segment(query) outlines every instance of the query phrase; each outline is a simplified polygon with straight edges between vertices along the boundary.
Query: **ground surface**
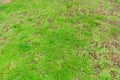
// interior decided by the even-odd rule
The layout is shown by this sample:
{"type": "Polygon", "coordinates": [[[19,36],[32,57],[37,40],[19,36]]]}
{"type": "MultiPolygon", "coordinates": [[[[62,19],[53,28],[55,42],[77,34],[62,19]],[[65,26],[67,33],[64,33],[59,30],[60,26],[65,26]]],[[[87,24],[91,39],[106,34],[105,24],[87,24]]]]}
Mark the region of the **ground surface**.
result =
{"type": "Polygon", "coordinates": [[[6,0],[0,0],[0,80],[120,80],[120,0],[8,0],[7,2],[3,2],[6,0]]]}

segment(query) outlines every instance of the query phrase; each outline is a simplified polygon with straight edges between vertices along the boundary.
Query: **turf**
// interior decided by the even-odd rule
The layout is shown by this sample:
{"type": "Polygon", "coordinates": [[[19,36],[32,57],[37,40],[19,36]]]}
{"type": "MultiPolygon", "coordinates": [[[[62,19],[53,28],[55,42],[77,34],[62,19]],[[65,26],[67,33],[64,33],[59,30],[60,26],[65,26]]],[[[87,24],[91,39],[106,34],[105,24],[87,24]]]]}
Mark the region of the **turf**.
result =
{"type": "Polygon", "coordinates": [[[11,0],[13,1],[5,4],[3,4],[1,0],[0,7],[0,80],[119,80],[120,78],[120,41],[120,1],[118,0],[11,0]]]}

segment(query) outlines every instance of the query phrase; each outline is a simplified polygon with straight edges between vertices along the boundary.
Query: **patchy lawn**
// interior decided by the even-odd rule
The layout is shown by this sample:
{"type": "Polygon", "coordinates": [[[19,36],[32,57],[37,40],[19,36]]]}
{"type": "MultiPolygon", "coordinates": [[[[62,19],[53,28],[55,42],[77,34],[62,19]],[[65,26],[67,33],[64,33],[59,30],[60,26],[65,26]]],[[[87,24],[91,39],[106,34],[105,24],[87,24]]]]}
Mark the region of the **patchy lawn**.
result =
{"type": "Polygon", "coordinates": [[[120,0],[0,0],[0,80],[119,80],[120,78],[120,20],[120,0]]]}

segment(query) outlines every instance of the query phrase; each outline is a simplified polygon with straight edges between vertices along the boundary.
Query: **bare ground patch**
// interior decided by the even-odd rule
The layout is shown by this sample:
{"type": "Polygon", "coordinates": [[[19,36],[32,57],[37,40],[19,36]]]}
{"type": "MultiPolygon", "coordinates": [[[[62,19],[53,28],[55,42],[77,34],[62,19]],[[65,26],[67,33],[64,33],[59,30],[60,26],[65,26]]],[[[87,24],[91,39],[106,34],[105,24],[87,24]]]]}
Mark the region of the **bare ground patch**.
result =
{"type": "Polygon", "coordinates": [[[0,3],[5,4],[11,3],[13,1],[11,0],[0,0],[0,3]]]}

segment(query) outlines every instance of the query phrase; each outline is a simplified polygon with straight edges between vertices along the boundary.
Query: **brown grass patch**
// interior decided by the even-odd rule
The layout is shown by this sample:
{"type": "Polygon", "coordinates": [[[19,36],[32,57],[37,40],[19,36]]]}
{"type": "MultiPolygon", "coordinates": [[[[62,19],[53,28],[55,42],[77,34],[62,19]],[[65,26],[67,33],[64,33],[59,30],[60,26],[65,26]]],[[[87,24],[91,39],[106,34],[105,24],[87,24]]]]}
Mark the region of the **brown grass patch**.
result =
{"type": "Polygon", "coordinates": [[[5,4],[11,3],[13,1],[11,0],[0,0],[0,3],[5,4]]]}

